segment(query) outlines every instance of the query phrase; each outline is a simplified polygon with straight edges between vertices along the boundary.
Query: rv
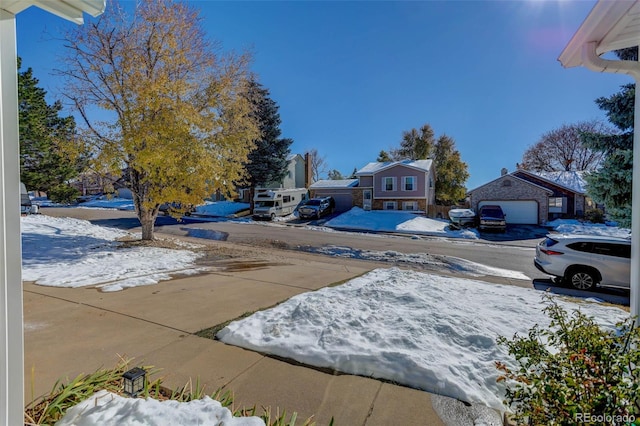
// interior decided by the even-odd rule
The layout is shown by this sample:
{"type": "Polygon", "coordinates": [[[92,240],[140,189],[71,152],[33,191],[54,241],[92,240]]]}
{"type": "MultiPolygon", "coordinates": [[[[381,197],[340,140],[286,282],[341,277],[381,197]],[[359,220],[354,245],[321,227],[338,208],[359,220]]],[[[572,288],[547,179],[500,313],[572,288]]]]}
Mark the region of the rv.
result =
{"type": "Polygon", "coordinates": [[[292,214],[301,201],[308,199],[308,190],[303,188],[295,189],[256,189],[254,197],[254,208],[252,214],[254,219],[273,219],[278,216],[284,216],[292,214]]]}

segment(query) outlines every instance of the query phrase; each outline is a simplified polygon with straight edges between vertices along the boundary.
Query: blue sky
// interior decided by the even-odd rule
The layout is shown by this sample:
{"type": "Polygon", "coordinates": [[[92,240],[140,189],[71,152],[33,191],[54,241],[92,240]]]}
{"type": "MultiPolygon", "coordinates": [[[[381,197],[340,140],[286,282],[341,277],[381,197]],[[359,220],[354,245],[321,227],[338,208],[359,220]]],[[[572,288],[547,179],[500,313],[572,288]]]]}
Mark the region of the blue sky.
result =
{"type": "MultiPolygon", "coordinates": [[[[252,69],[280,107],[282,135],[293,139],[292,151],[299,154],[314,148],[325,158],[329,168],[346,174],[376,159],[379,152],[399,145],[403,131],[429,123],[437,135],[451,135],[470,171],[467,188],[472,189],[498,177],[503,166],[512,172],[527,148],[539,140],[542,134],[566,124],[605,117],[593,101],[600,96],[609,96],[632,79],[626,76],[596,73],[582,68],[564,69],[556,59],[596,2],[592,1],[301,1],[198,1],[192,2],[201,11],[204,27],[211,38],[220,41],[225,50],[252,50],[254,57],[252,69]]],[[[62,31],[73,24],[33,7],[17,16],[18,53],[23,58],[23,70],[30,66],[52,100],[60,98],[61,82],[51,73],[64,50],[59,38],[62,31]]]]}

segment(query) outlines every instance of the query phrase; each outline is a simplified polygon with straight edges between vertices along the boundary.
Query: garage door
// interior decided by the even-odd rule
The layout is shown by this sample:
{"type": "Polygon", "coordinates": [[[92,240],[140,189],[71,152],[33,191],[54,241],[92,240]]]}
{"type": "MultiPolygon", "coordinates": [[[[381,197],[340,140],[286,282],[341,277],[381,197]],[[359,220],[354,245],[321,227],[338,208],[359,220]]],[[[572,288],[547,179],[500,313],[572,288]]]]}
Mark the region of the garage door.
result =
{"type": "Polygon", "coordinates": [[[496,200],[494,201],[483,201],[479,203],[479,208],[483,205],[500,205],[506,216],[507,223],[514,224],[538,224],[538,203],[535,201],[508,201],[496,200]]]}
{"type": "Polygon", "coordinates": [[[338,192],[326,191],[328,190],[322,191],[318,190],[314,193],[316,197],[323,197],[330,196],[334,198],[336,204],[335,209],[336,212],[345,212],[349,210],[353,207],[353,198],[351,192],[346,193],[342,192],[338,192]]]}

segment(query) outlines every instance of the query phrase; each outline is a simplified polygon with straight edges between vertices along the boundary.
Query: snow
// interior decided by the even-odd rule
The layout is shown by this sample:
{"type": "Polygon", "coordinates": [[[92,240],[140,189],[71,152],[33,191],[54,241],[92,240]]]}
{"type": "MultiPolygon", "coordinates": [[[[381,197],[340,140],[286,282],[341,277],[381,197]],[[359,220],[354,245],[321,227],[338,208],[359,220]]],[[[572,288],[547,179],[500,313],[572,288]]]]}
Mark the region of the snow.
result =
{"type": "Polygon", "coordinates": [[[453,238],[478,239],[478,231],[471,229],[453,230],[449,228],[450,221],[446,220],[431,219],[421,215],[404,211],[378,210],[366,211],[358,207],[353,207],[352,209],[325,223],[328,227],[370,231],[396,232],[446,237],[453,238]]]}
{"type": "Polygon", "coordinates": [[[100,196],[95,198],[88,201],[82,203],[78,205],[78,207],[91,208],[100,208],[115,209],[132,211],[134,210],[133,199],[114,197],[100,196]]]}
{"type": "Polygon", "coordinates": [[[320,180],[313,183],[310,188],[314,189],[323,188],[344,188],[355,187],[359,183],[359,179],[342,179],[338,180],[320,180]]]}
{"type": "Polygon", "coordinates": [[[86,400],[68,409],[64,417],[55,424],[59,426],[90,426],[99,425],[106,426],[135,425],[159,426],[170,425],[242,426],[256,426],[265,424],[259,417],[234,417],[229,409],[222,407],[219,402],[206,396],[202,399],[188,402],[180,402],[172,400],[160,401],[152,399],[127,398],[102,390],[86,400]]]}
{"type": "Polygon", "coordinates": [[[573,219],[557,219],[547,223],[545,226],[553,228],[557,232],[565,234],[597,235],[614,237],[627,238],[631,238],[631,229],[621,228],[615,226],[611,226],[604,224],[596,224],[583,222],[573,219]]]}
{"type": "MultiPolygon", "coordinates": [[[[222,342],[295,360],[302,363],[370,377],[380,378],[469,402],[482,404],[503,411],[504,384],[496,383],[498,373],[494,365],[495,360],[511,362],[506,351],[495,343],[499,335],[510,337],[516,333],[525,334],[536,324],[546,328],[550,321],[542,311],[541,293],[535,290],[511,286],[495,285],[473,280],[447,277],[392,268],[379,269],[341,285],[298,295],[272,309],[258,312],[242,320],[233,322],[216,335],[222,342]]],[[[585,314],[595,317],[603,326],[610,327],[629,316],[622,309],[591,303],[579,303],[552,296],[563,307],[570,310],[578,308],[585,314]]]]}
{"type": "Polygon", "coordinates": [[[95,286],[105,292],[118,291],[130,287],[155,284],[160,281],[171,279],[171,275],[199,273],[194,264],[199,255],[191,250],[177,250],[155,247],[122,247],[122,243],[116,240],[124,238],[141,238],[121,230],[93,225],[87,221],[68,218],[57,218],[41,215],[32,215],[21,218],[23,258],[23,280],[46,286],[67,287],[95,286]]]}
{"type": "Polygon", "coordinates": [[[373,174],[381,170],[399,165],[407,166],[423,170],[424,171],[429,171],[432,165],[432,160],[427,159],[425,160],[405,160],[393,162],[371,162],[366,165],[362,168],[356,172],[356,175],[373,174]]]}
{"type": "Polygon", "coordinates": [[[206,202],[204,205],[196,206],[194,214],[198,215],[202,215],[219,217],[223,217],[230,216],[240,211],[249,209],[251,204],[245,203],[226,201],[219,201],[217,202],[206,202]]]}
{"type": "Polygon", "coordinates": [[[316,248],[312,247],[303,248],[308,251],[337,257],[354,258],[364,260],[381,261],[397,263],[416,266],[417,265],[427,266],[445,271],[457,272],[476,277],[486,275],[525,280],[529,280],[530,277],[518,271],[509,270],[488,266],[452,256],[444,256],[432,255],[425,253],[402,253],[394,251],[384,251],[364,250],[347,247],[330,245],[316,248]]]}
{"type": "Polygon", "coordinates": [[[585,178],[587,172],[583,171],[554,171],[550,172],[530,172],[542,177],[547,180],[555,183],[583,194],[586,193],[586,188],[587,184],[585,178]]]}
{"type": "MultiPolygon", "coordinates": [[[[376,270],[341,285],[298,295],[273,308],[230,324],[217,335],[223,342],[296,360],[306,364],[389,380],[431,392],[489,406],[502,411],[503,385],[496,383],[495,361],[511,362],[507,353],[495,343],[498,335],[526,334],[533,325],[548,326],[549,320],[542,310],[541,292],[521,287],[489,284],[476,280],[390,268],[376,270]]],[[[93,285],[107,291],[120,290],[130,286],[152,284],[175,273],[195,273],[198,254],[188,245],[172,249],[153,247],[122,247],[121,238],[140,238],[121,230],[102,227],[81,220],[33,215],[21,218],[23,242],[23,278],[44,285],[72,287],[93,285]]],[[[215,403],[205,400],[186,406],[173,402],[167,404],[169,413],[182,412],[189,420],[167,420],[170,415],[154,400],[126,399],[102,393],[69,413],[75,417],[66,424],[106,424],[101,419],[116,418],[112,424],[123,424],[122,419],[132,419],[133,424],[194,424],[218,409],[215,403]]],[[[355,209],[331,221],[346,217],[342,223],[353,228],[355,223],[381,230],[416,229],[451,237],[444,221],[436,221],[404,212],[371,212],[355,209]]],[[[386,252],[364,251],[356,255],[396,259],[401,262],[431,262],[436,270],[526,278],[516,271],[498,270],[461,259],[386,252]]],[[[628,313],[619,308],[550,295],[565,309],[580,309],[608,328],[628,317],[628,313]]],[[[347,248],[333,247],[332,255],[350,255],[347,248]]],[[[616,228],[587,226],[602,232],[624,232],[616,228]]],[[[586,226],[562,221],[555,226],[586,226]]],[[[238,419],[236,424],[253,425],[250,420],[238,419]]]]}

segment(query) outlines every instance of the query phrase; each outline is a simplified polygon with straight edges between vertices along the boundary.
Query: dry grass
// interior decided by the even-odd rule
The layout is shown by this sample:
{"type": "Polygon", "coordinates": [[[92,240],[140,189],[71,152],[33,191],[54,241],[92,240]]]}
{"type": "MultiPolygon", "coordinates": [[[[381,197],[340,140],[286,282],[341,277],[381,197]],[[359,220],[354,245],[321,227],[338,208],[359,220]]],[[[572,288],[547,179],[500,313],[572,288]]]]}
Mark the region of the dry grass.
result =
{"type": "MultiPolygon", "coordinates": [[[[25,409],[24,426],[37,426],[53,425],[63,417],[67,409],[76,405],[102,389],[116,394],[123,395],[123,373],[133,367],[132,360],[122,359],[120,363],[111,369],[101,369],[91,374],[78,376],[67,384],[62,384],[59,380],[54,386],[51,392],[27,405],[25,409]]],[[[143,392],[140,397],[162,400],[173,400],[184,402],[200,399],[207,396],[219,401],[223,406],[231,410],[236,417],[253,416],[258,416],[269,426],[295,426],[297,421],[297,412],[289,415],[284,410],[281,414],[279,409],[273,410],[269,407],[234,408],[233,395],[230,391],[217,390],[211,394],[206,394],[202,385],[198,381],[194,384],[191,380],[180,389],[172,390],[165,388],[162,384],[162,379],[158,378],[147,383],[143,392]]],[[[148,373],[148,377],[156,375],[160,372],[152,366],[144,366],[148,373]]],[[[299,423],[299,426],[311,426],[315,425],[311,417],[299,423]]]]}

